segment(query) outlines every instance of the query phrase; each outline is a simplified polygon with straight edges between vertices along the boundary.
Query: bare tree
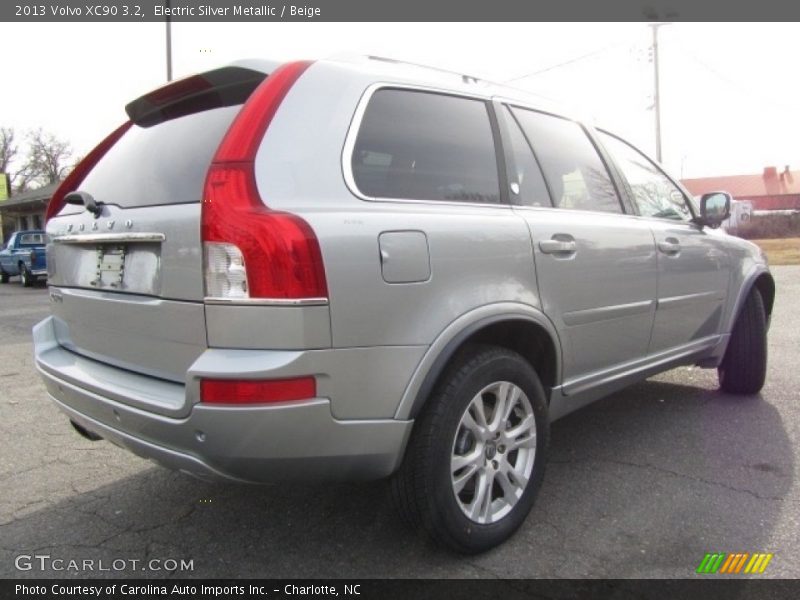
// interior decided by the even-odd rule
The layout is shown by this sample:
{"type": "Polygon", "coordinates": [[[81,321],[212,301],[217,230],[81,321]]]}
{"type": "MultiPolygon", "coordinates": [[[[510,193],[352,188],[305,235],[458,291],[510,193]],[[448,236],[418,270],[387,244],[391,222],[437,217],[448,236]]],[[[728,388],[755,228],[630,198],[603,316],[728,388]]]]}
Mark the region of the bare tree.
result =
{"type": "Polygon", "coordinates": [[[19,168],[15,168],[16,160],[19,154],[19,147],[16,141],[16,133],[13,127],[0,127],[0,173],[4,173],[8,175],[9,188],[19,193],[27,190],[31,182],[35,179],[35,175],[25,166],[19,168]]]}
{"type": "Polygon", "coordinates": [[[0,127],[0,173],[9,173],[11,165],[18,152],[18,147],[15,141],[15,130],[11,127],[0,127]]]}
{"type": "Polygon", "coordinates": [[[23,167],[13,173],[9,174],[9,178],[11,182],[11,186],[16,194],[22,193],[32,188],[39,187],[36,185],[31,186],[38,181],[38,174],[32,170],[30,166],[26,163],[23,167]]]}
{"type": "Polygon", "coordinates": [[[2,126],[0,130],[0,173],[8,173],[10,187],[17,193],[61,180],[74,165],[72,148],[70,144],[41,129],[30,131],[22,145],[28,144],[23,158],[14,128],[2,126]]]}
{"type": "Polygon", "coordinates": [[[16,173],[12,172],[12,164],[18,153],[18,146],[15,141],[15,130],[11,127],[0,127],[0,174],[6,174],[8,177],[9,193],[11,193],[16,177],[16,173]]]}
{"type": "Polygon", "coordinates": [[[51,133],[45,132],[40,128],[29,133],[28,138],[29,145],[27,159],[23,169],[30,178],[30,180],[43,185],[60,181],[72,167],[71,159],[73,154],[72,146],[67,142],[59,139],[51,133]]]}

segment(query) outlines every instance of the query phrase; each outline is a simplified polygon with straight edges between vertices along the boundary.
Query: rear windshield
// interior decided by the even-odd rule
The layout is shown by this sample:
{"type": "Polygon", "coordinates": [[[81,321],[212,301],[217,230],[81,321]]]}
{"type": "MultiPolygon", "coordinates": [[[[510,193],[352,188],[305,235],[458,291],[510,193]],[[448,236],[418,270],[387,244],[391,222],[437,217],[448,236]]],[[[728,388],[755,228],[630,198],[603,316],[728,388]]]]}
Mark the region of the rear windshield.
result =
{"type": "Polygon", "coordinates": [[[107,153],[83,181],[79,189],[92,195],[96,201],[126,208],[170,204],[200,202],[205,178],[214,154],[241,105],[237,105],[207,110],[163,122],[150,127],[133,126],[107,153]]]}
{"type": "Polygon", "coordinates": [[[21,235],[18,246],[23,247],[28,247],[44,245],[48,243],[48,239],[44,233],[27,233],[21,235]]]}

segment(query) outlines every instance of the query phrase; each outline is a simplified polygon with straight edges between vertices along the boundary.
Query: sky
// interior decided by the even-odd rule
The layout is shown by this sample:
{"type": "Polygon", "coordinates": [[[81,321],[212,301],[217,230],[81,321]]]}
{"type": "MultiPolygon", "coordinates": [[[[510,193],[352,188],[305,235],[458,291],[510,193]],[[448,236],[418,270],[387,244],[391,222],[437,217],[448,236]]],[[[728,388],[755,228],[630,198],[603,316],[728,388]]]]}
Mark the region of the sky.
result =
{"type": "MultiPolygon", "coordinates": [[[[173,69],[175,79],[243,58],[261,57],[282,60],[323,58],[337,55],[370,54],[430,65],[508,84],[558,100],[655,156],[653,101],[653,65],[649,54],[653,30],[645,23],[567,23],[172,23],[173,69]]],[[[661,70],[662,162],[671,173],[681,178],[761,172],[766,165],[800,169],[800,81],[797,59],[800,54],[800,24],[700,24],[676,23],[659,28],[659,50],[661,70]]],[[[166,82],[164,23],[0,23],[4,89],[0,94],[0,126],[12,126],[20,133],[39,126],[70,142],[78,155],[84,154],[125,119],[124,104],[166,82]]]]}

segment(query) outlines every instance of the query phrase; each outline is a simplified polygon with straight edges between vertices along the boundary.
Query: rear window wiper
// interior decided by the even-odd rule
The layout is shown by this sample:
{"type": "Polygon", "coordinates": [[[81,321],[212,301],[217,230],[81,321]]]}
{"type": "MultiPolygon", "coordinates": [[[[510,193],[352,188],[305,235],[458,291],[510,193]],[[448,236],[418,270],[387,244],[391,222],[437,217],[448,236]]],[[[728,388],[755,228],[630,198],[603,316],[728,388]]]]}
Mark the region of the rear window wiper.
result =
{"type": "Polygon", "coordinates": [[[96,201],[88,192],[75,191],[68,194],[64,197],[64,202],[68,204],[77,205],[82,205],[97,218],[101,215],[103,203],[96,201]]]}

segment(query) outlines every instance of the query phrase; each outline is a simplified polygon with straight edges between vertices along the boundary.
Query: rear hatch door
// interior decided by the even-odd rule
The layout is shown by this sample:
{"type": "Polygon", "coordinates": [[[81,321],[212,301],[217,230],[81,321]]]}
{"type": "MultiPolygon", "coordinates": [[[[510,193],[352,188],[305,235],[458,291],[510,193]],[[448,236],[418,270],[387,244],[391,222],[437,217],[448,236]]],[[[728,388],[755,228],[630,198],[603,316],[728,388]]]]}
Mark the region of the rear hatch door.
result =
{"type": "MultiPolygon", "coordinates": [[[[204,307],[203,262],[200,232],[201,200],[205,177],[217,147],[244,101],[266,75],[257,69],[233,66],[178,81],[134,101],[125,108],[134,123],[84,178],[77,190],[90,196],[102,208],[97,216],[83,206],[67,205],[49,223],[48,267],[56,334],[60,344],[73,352],[109,365],[183,384],[188,368],[207,347],[204,307]]],[[[185,413],[184,406],[153,406],[153,411],[174,414],[185,413]]]]}

